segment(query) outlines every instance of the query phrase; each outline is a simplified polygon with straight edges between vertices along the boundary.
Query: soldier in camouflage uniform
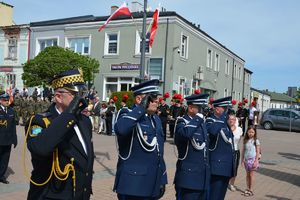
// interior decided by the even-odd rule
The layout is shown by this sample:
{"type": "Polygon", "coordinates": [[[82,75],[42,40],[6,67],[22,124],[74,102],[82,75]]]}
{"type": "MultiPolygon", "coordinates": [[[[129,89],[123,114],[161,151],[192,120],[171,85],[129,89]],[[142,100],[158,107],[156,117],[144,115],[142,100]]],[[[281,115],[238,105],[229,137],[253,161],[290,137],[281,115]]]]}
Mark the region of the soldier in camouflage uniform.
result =
{"type": "Polygon", "coordinates": [[[34,112],[35,114],[40,113],[41,113],[46,110],[43,110],[43,103],[41,99],[41,98],[40,94],[38,97],[37,95],[37,99],[34,104],[34,112]]]}
{"type": "Polygon", "coordinates": [[[27,106],[28,102],[27,104],[28,101],[25,95],[22,99],[20,106],[21,108],[22,124],[20,125],[25,125],[28,113],[27,115],[27,106]]]}
{"type": "Polygon", "coordinates": [[[35,114],[35,101],[34,101],[32,96],[30,96],[28,102],[27,109],[28,113],[26,123],[27,121],[31,116],[35,114]]]}
{"type": "Polygon", "coordinates": [[[15,115],[16,125],[20,124],[19,123],[20,118],[21,114],[21,103],[22,99],[19,92],[17,91],[16,91],[13,103],[14,111],[15,111],[15,115]]]}

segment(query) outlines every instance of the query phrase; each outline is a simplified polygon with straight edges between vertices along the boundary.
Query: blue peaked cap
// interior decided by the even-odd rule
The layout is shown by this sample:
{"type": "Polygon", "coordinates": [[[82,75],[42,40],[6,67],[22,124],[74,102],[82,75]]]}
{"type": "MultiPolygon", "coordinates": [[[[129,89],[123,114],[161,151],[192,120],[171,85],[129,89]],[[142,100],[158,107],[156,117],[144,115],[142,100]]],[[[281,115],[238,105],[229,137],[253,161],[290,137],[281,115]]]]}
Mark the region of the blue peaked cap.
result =
{"type": "Polygon", "coordinates": [[[7,93],[3,91],[3,92],[0,93],[0,99],[9,99],[10,97],[11,96],[7,93]]]}
{"type": "Polygon", "coordinates": [[[159,94],[159,81],[158,79],[154,79],[152,80],[146,81],[139,84],[135,86],[131,87],[131,89],[130,90],[135,94],[133,95],[147,94],[151,93],[152,94],[159,94]]]}
{"type": "Polygon", "coordinates": [[[232,101],[232,97],[231,96],[227,96],[229,97],[226,97],[214,100],[212,103],[213,106],[216,107],[225,107],[232,106],[232,102],[230,101],[232,101]]]}
{"type": "Polygon", "coordinates": [[[190,104],[197,105],[207,105],[208,103],[208,98],[209,94],[193,94],[193,95],[186,97],[185,96],[185,100],[186,100],[188,105],[192,105],[190,104]]]}

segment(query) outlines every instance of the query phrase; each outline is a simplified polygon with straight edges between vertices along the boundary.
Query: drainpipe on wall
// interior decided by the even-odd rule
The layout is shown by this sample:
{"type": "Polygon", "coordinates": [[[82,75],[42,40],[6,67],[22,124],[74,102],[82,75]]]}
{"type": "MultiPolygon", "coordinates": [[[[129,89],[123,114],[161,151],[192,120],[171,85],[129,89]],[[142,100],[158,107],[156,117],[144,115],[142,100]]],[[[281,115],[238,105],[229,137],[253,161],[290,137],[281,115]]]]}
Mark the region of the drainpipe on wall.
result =
{"type": "Polygon", "coordinates": [[[245,67],[244,70],[243,77],[243,81],[242,94],[242,101],[245,95],[244,93],[245,81],[245,67]]]}
{"type": "Polygon", "coordinates": [[[28,50],[27,63],[30,59],[30,50],[31,36],[31,31],[30,27],[27,27],[29,36],[28,37],[28,50]]]}
{"type": "Polygon", "coordinates": [[[234,77],[234,65],[235,61],[233,57],[233,62],[232,75],[232,79],[231,92],[231,97],[233,95],[233,91],[234,77]]]}

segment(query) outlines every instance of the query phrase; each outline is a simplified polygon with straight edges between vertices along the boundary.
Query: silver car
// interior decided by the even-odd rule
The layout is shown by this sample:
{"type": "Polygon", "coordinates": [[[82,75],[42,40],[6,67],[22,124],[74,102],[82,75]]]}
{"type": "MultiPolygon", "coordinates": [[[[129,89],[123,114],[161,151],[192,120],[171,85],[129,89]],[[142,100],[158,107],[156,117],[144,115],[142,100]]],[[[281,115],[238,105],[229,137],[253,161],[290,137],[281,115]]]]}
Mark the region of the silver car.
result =
{"type": "Polygon", "coordinates": [[[296,131],[300,131],[300,112],[296,110],[288,109],[269,109],[263,113],[260,123],[264,128],[268,130],[273,129],[284,129],[289,130],[290,126],[292,130],[296,131]]]}

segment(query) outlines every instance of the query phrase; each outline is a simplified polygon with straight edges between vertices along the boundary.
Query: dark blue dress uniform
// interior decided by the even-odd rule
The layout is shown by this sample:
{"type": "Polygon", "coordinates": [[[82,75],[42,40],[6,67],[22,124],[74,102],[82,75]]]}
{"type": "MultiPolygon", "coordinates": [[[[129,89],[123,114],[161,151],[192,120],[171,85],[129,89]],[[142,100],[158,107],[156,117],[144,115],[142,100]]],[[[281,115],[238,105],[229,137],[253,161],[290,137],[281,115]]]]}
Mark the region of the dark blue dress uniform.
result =
{"type": "MultiPolygon", "coordinates": [[[[167,182],[166,166],[163,158],[164,152],[164,141],[162,128],[160,118],[156,115],[148,115],[145,108],[139,105],[137,105],[131,110],[124,108],[120,111],[115,126],[115,131],[117,138],[119,156],[115,181],[114,189],[118,194],[118,198],[124,200],[130,200],[139,199],[143,200],[154,199],[158,199],[162,188],[167,182]]],[[[135,95],[153,93],[158,92],[157,84],[156,80],[142,83],[139,85],[132,88],[135,95]]]]}
{"type": "MultiPolygon", "coordinates": [[[[25,128],[27,140],[27,147],[31,153],[33,169],[31,175],[30,187],[27,198],[31,200],[53,199],[78,200],[89,200],[92,193],[92,181],[94,154],[92,139],[92,125],[89,118],[82,114],[75,114],[64,112],[61,115],[53,103],[46,113],[37,114],[30,119],[25,128]],[[78,135],[78,129],[81,134],[82,139],[84,142],[84,146],[78,135]]],[[[76,74],[73,74],[73,81],[76,74]]],[[[69,81],[64,79],[64,82],[69,81]]]]}
{"type": "MultiPolygon", "coordinates": [[[[225,112],[219,117],[215,116],[214,114],[207,118],[206,122],[207,130],[209,134],[210,144],[210,159],[211,175],[211,179],[209,199],[213,200],[217,200],[224,199],[226,194],[228,183],[230,178],[233,177],[234,167],[234,153],[233,134],[227,124],[227,113],[225,112]]],[[[231,106],[231,97],[227,97],[213,101],[213,107],[227,107],[231,106]]]]}
{"type": "MultiPolygon", "coordinates": [[[[203,114],[197,113],[193,118],[187,114],[182,117],[178,117],[176,124],[175,135],[175,143],[177,147],[178,151],[178,160],[176,166],[176,172],[174,181],[176,192],[176,199],[181,200],[198,200],[205,199],[205,194],[207,190],[209,185],[210,175],[210,171],[208,153],[208,138],[205,124],[203,114]]],[[[207,104],[207,94],[196,94],[186,98],[187,104],[202,105],[207,104]]]]}
{"type": "MultiPolygon", "coordinates": [[[[17,144],[16,126],[15,115],[15,114],[14,110],[10,107],[6,107],[1,105],[0,110],[0,182],[6,183],[7,184],[8,182],[4,176],[8,167],[11,150],[11,145],[13,144],[15,148],[17,144]]],[[[9,95],[6,93],[2,92],[0,96],[1,99],[9,100],[9,95]]]]}

